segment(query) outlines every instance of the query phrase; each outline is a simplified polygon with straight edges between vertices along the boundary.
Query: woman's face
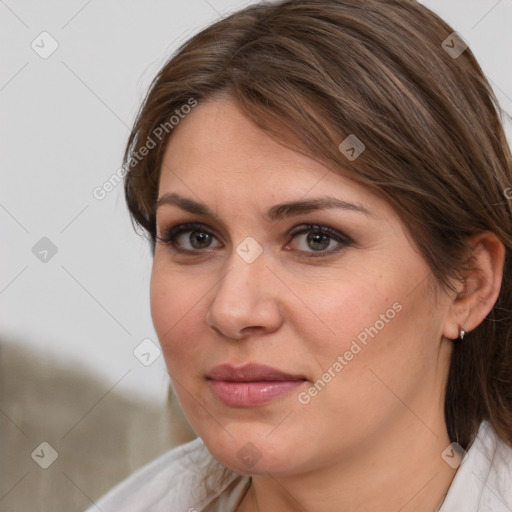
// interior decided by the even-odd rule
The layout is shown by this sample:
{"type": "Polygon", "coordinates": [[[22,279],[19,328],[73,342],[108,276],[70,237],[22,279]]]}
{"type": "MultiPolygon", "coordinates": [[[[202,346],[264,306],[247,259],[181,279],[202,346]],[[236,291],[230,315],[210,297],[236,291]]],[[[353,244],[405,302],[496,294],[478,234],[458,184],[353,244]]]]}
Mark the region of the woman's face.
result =
{"type": "Polygon", "coordinates": [[[220,462],[240,473],[281,475],[326,467],[338,460],[349,461],[394,430],[435,428],[442,413],[443,386],[449,358],[450,343],[442,337],[449,302],[446,296],[432,294],[429,268],[412,244],[399,217],[384,200],[315,161],[281,146],[245,118],[230,99],[216,99],[199,105],[175,128],[164,157],[158,193],[157,235],[173,242],[157,242],[151,281],[151,309],[154,323],[177,396],[193,428],[220,462]]]}

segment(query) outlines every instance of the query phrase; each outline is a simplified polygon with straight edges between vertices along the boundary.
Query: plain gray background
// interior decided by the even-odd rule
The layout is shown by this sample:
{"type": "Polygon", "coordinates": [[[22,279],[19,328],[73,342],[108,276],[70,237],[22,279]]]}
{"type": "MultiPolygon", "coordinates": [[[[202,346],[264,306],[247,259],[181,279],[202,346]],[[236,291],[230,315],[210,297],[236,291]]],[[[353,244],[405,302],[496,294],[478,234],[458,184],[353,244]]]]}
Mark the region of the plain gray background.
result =
{"type": "MultiPolygon", "coordinates": [[[[151,79],[173,50],[195,32],[225,14],[251,3],[237,0],[63,1],[28,1],[0,0],[0,112],[0,240],[0,338],[2,343],[24,345],[37,358],[87,370],[107,390],[114,386],[117,391],[148,402],[163,404],[167,394],[168,379],[162,357],[145,367],[132,352],[147,337],[157,343],[149,311],[149,281],[151,258],[147,243],[132,231],[120,184],[102,200],[96,199],[91,191],[105,182],[120,166],[124,145],[141,100],[151,79]],[[33,247],[45,236],[57,247],[57,253],[43,263],[33,252],[33,247]],[[48,58],[42,58],[30,45],[50,50],[53,38],[59,46],[48,58]]],[[[423,2],[450,23],[469,43],[507,112],[512,113],[512,0],[428,0],[423,2]]]]}

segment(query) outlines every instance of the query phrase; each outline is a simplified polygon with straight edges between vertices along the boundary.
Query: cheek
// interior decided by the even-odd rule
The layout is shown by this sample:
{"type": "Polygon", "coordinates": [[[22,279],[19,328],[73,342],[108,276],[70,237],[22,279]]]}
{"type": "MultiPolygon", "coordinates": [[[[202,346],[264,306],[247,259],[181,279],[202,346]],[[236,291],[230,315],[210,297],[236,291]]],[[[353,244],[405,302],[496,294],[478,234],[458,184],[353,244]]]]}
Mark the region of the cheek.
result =
{"type": "MultiPolygon", "coordinates": [[[[297,295],[307,298],[308,312],[303,304],[292,306],[289,311],[303,344],[304,351],[314,357],[313,377],[331,382],[328,386],[335,396],[331,397],[338,403],[339,395],[357,397],[354,407],[363,400],[368,401],[382,385],[370,369],[394,386],[421,373],[421,367],[429,357],[434,348],[432,326],[435,322],[431,303],[425,283],[415,289],[408,276],[425,274],[423,265],[412,258],[408,260],[404,258],[403,264],[386,262],[362,265],[365,270],[352,272],[333,282],[304,283],[297,291],[297,295]]],[[[329,399],[330,391],[324,394],[324,399],[329,399]]]]}
{"type": "Polygon", "coordinates": [[[416,287],[411,284],[407,275],[423,275],[417,268],[413,274],[405,267],[398,267],[395,272],[372,276],[368,275],[345,281],[342,290],[324,288],[324,293],[312,297],[323,323],[329,327],[329,336],[323,336],[314,328],[321,324],[318,320],[303,329],[307,333],[308,347],[318,363],[315,379],[321,379],[319,394],[314,406],[319,410],[337,411],[341,419],[345,414],[359,416],[363,413],[368,425],[381,421],[383,417],[400,405],[391,389],[400,397],[411,397],[435,363],[437,348],[435,340],[438,333],[439,315],[429,294],[427,281],[416,287]]]}
{"type": "Polygon", "coordinates": [[[200,352],[200,330],[206,313],[205,309],[208,289],[201,280],[189,277],[181,277],[175,272],[165,271],[159,264],[154,264],[151,277],[150,292],[151,315],[154,327],[161,345],[169,372],[173,375],[177,368],[192,367],[200,352]]]}
{"type": "Polygon", "coordinates": [[[289,314],[294,318],[293,322],[305,336],[300,336],[314,346],[309,348],[320,354],[339,355],[349,349],[352,341],[358,339],[363,343],[369,335],[367,330],[374,332],[372,328],[376,323],[379,331],[386,329],[397,315],[393,305],[401,294],[396,282],[386,276],[353,273],[338,279],[315,283],[304,281],[296,290],[297,296],[305,299],[302,304],[291,304],[289,314]]]}

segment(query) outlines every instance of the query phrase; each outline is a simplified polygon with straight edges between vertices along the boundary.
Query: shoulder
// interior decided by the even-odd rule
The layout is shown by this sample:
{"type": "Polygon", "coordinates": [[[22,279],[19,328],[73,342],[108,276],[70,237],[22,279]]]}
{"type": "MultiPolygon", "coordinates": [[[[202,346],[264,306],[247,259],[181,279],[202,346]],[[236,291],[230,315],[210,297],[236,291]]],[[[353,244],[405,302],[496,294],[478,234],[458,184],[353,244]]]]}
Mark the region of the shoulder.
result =
{"type": "Polygon", "coordinates": [[[512,448],[498,437],[488,422],[484,421],[480,427],[477,437],[465,455],[449,490],[440,512],[453,512],[460,511],[461,507],[470,510],[485,512],[510,512],[512,508],[512,448]]]}
{"type": "Polygon", "coordinates": [[[223,474],[226,470],[213,457],[207,449],[201,439],[198,438],[186,444],[173,449],[158,458],[137,471],[110,491],[98,502],[89,508],[86,512],[106,512],[123,510],[123,512],[154,512],[174,510],[182,510],[186,512],[205,505],[217,497],[235,481],[241,477],[229,471],[226,479],[214,476],[223,474]],[[207,480],[208,487],[204,486],[207,480]]]}

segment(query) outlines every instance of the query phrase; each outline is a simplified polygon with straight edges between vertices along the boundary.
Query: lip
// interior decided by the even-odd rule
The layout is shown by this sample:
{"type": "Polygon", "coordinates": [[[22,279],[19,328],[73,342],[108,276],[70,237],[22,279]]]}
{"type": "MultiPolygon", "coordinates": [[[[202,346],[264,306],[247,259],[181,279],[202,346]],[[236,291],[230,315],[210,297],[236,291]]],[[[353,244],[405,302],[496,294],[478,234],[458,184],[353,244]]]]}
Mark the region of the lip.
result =
{"type": "Polygon", "coordinates": [[[214,367],[206,376],[214,396],[226,405],[233,407],[252,407],[266,404],[287,394],[303,384],[307,379],[302,375],[287,373],[272,367],[252,363],[237,367],[226,364],[214,367]]]}

